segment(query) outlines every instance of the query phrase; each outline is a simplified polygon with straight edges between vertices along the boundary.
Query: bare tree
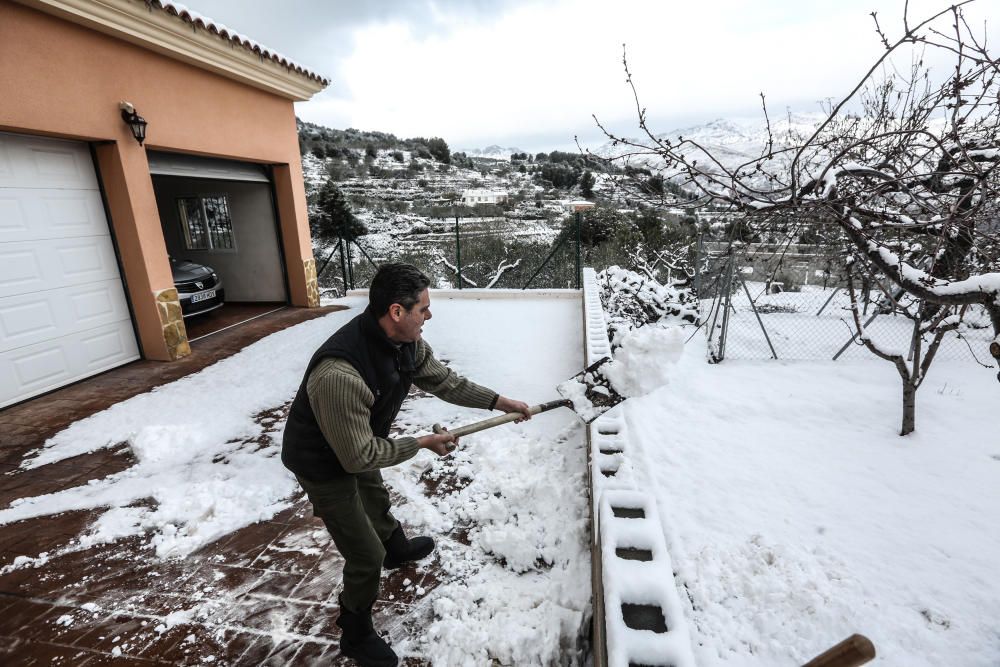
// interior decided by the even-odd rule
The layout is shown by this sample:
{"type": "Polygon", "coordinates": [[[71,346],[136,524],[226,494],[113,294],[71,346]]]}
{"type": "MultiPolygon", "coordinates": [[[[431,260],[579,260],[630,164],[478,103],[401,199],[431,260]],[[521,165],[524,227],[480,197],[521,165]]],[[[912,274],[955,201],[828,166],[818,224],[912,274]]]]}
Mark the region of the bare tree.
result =
{"type": "MultiPolygon", "coordinates": [[[[489,277],[485,289],[493,288],[506,272],[519,266],[521,262],[520,257],[516,261],[510,262],[506,257],[501,259],[497,267],[489,277]]],[[[460,273],[458,267],[448,261],[443,252],[439,249],[433,249],[431,252],[434,264],[443,264],[449,271],[457,276],[460,273]]],[[[461,276],[462,282],[474,288],[479,286],[477,282],[472,280],[464,273],[461,276]]],[[[462,268],[464,272],[472,269],[474,271],[478,270],[480,262],[474,264],[462,268]]]]}
{"type": "Polygon", "coordinates": [[[826,108],[825,118],[808,137],[774,136],[763,93],[761,97],[769,142],[759,157],[734,166],[691,139],[660,137],[651,131],[626,59],[623,64],[634,95],[642,138],[631,139],[615,135],[594,119],[620,152],[615,160],[656,166],[660,173],[699,195],[698,205],[722,205],[745,215],[745,224],[757,232],[793,234],[797,225],[808,224],[842,245],[855,324],[860,341],[874,354],[895,364],[903,383],[903,436],[915,429],[915,397],[946,332],[963,328],[971,311],[986,312],[994,332],[988,353],[1000,360],[1000,150],[1000,61],[988,50],[985,38],[970,27],[963,12],[964,1],[914,24],[904,11],[901,36],[892,39],[871,14],[884,51],[848,94],[826,108]],[[885,349],[865,332],[859,313],[856,275],[914,323],[910,350],[885,349]],[[925,57],[944,53],[955,63],[944,77],[923,65],[925,57]],[[910,66],[899,70],[899,59],[909,57],[910,66]]]}

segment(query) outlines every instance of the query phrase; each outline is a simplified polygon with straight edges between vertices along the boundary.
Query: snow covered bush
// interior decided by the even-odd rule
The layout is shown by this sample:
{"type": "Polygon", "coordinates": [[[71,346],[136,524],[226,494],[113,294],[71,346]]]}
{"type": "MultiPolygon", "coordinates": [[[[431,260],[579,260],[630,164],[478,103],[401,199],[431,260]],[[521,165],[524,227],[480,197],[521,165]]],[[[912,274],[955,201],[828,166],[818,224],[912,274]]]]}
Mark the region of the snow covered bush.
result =
{"type": "Polygon", "coordinates": [[[614,348],[621,346],[624,335],[634,328],[657,322],[668,322],[698,324],[698,300],[690,289],[664,285],[618,266],[611,266],[597,275],[597,283],[600,289],[600,299],[607,317],[609,338],[614,348]]]}

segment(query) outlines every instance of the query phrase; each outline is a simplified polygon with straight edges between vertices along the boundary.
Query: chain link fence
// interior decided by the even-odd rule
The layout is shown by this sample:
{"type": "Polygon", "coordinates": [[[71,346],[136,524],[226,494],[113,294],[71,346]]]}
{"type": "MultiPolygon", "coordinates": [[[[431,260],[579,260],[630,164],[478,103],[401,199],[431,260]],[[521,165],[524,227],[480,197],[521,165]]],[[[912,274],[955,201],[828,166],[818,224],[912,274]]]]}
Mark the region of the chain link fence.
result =
{"type": "Polygon", "coordinates": [[[382,235],[363,236],[349,241],[343,239],[333,246],[316,250],[319,286],[324,295],[340,296],[348,289],[367,288],[379,265],[389,262],[406,262],[414,265],[431,278],[435,288],[579,289],[580,285],[580,247],[575,225],[579,224],[579,217],[569,226],[561,230],[527,227],[520,221],[497,218],[462,218],[441,222],[417,234],[408,234],[404,240],[382,235]]]}
{"type": "MultiPolygon", "coordinates": [[[[724,359],[872,359],[872,354],[858,338],[843,270],[843,263],[814,246],[772,248],[765,244],[713,243],[699,242],[696,287],[699,296],[703,323],[708,327],[710,356],[717,361],[724,359]]],[[[889,299],[880,289],[861,289],[859,306],[866,331],[882,350],[899,351],[907,360],[913,356],[914,324],[893,302],[903,296],[899,292],[889,299]]],[[[990,366],[992,361],[987,351],[993,337],[988,316],[983,307],[970,307],[963,318],[966,325],[964,331],[946,333],[937,354],[938,359],[977,361],[990,366]]],[[[925,350],[930,337],[925,335],[922,346],[925,350]]]]}

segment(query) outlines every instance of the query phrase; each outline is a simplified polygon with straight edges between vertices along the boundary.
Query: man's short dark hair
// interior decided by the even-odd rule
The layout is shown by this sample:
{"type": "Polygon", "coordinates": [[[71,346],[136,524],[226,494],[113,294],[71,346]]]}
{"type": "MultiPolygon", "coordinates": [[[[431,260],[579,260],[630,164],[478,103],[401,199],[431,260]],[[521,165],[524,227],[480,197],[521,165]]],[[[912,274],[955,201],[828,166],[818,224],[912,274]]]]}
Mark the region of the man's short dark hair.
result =
{"type": "Polygon", "coordinates": [[[430,285],[430,279],[413,265],[404,263],[388,263],[380,266],[372,281],[369,292],[369,304],[374,316],[378,318],[387,313],[392,303],[398,303],[408,311],[419,301],[420,294],[430,285]]]}

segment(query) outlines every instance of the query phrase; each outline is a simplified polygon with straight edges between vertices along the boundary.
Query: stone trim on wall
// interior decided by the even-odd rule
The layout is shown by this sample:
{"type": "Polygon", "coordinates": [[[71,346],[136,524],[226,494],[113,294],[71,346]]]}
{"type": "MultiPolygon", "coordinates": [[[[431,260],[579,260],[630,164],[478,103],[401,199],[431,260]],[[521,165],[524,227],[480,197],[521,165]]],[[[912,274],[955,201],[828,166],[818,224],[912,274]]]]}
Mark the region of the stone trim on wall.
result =
{"type": "Polygon", "coordinates": [[[165,343],[171,360],[176,360],[189,355],[191,351],[187,337],[177,290],[172,287],[154,293],[156,300],[165,343]]]}
{"type": "Polygon", "coordinates": [[[320,306],[320,299],[315,260],[311,258],[303,261],[304,272],[305,276],[307,302],[306,306],[311,308],[320,306]]]}

